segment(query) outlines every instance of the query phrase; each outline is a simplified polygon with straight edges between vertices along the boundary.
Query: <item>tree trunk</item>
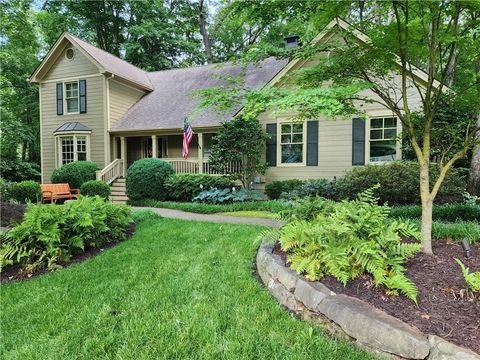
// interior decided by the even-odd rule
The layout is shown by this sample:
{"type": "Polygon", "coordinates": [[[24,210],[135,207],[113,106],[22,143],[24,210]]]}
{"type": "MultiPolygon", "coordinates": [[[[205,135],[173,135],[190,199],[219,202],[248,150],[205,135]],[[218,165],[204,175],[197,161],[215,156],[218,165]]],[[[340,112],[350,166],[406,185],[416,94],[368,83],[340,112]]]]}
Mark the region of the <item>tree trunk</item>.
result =
{"type": "Polygon", "coordinates": [[[426,254],[433,255],[433,252],[431,242],[432,218],[433,199],[431,199],[429,185],[429,165],[427,161],[426,163],[420,166],[420,188],[422,208],[422,220],[421,224],[422,246],[422,251],[426,254]]]}
{"type": "Polygon", "coordinates": [[[478,114],[477,119],[477,127],[476,138],[479,142],[474,149],[471,160],[469,175],[469,180],[467,190],[470,194],[480,196],[480,114],[478,114]]]}
{"type": "Polygon", "coordinates": [[[199,4],[199,20],[200,32],[202,36],[205,53],[207,58],[207,63],[212,65],[213,61],[213,55],[211,46],[211,42],[207,29],[205,13],[204,1],[202,0],[201,0],[199,4]]]}

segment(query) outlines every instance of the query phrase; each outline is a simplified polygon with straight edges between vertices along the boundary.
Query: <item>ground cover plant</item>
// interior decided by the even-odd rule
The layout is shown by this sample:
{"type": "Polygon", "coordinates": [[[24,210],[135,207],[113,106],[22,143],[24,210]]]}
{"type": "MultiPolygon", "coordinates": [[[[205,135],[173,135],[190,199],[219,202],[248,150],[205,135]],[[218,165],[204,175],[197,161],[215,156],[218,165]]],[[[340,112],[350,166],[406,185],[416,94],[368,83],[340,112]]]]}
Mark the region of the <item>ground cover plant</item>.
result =
{"type": "MultiPolygon", "coordinates": [[[[442,205],[434,205],[432,209],[432,216],[434,221],[445,221],[449,222],[462,221],[470,221],[480,223],[480,205],[460,204],[446,204],[442,205]]],[[[420,219],[422,211],[421,206],[411,205],[406,206],[392,207],[390,213],[390,217],[395,218],[401,218],[420,219]]]]}
{"type": "Polygon", "coordinates": [[[190,212],[206,214],[210,214],[226,212],[247,211],[267,211],[273,213],[278,213],[291,207],[290,203],[283,201],[274,200],[266,201],[249,201],[226,204],[209,204],[203,203],[181,202],[158,201],[150,199],[145,200],[129,200],[129,204],[134,206],[149,207],[175,209],[190,212]]]}
{"type": "Polygon", "coordinates": [[[22,222],[13,226],[11,230],[2,236],[2,242],[0,248],[0,270],[16,265],[24,268],[25,272],[30,273],[42,268],[53,270],[58,268],[60,263],[69,260],[74,254],[91,247],[98,247],[108,242],[120,241],[125,239],[127,226],[132,221],[130,208],[126,206],[113,205],[98,197],[82,197],[77,200],[69,202],[61,206],[52,204],[42,205],[29,204],[22,222]]]}
{"type": "Polygon", "coordinates": [[[141,222],[132,238],[93,258],[57,272],[47,274],[25,282],[2,285],[2,355],[6,358],[29,359],[107,358],[144,359],[168,358],[183,359],[317,359],[334,360],[338,359],[361,360],[374,358],[349,344],[328,339],[315,325],[299,321],[285,310],[252,275],[252,264],[258,245],[254,240],[262,231],[260,227],[162,219],[151,218],[141,222]]]}
{"type": "Polygon", "coordinates": [[[323,200],[323,204],[317,208],[315,217],[312,218],[311,213],[307,212],[304,217],[292,216],[290,222],[280,230],[279,240],[283,251],[287,252],[291,268],[305,275],[308,280],[321,280],[326,274],[331,275],[345,285],[349,280],[357,278],[366,273],[371,274],[376,285],[383,285],[392,293],[402,293],[416,303],[417,289],[414,283],[405,276],[407,259],[420,250],[421,246],[418,242],[408,243],[401,242],[402,237],[421,238],[417,227],[407,222],[388,221],[389,207],[377,205],[378,199],[373,196],[373,188],[359,194],[357,200],[337,202],[323,200]]]}
{"type": "Polygon", "coordinates": [[[263,199],[263,195],[259,191],[245,188],[237,189],[235,187],[229,188],[219,189],[215,188],[205,191],[200,192],[198,195],[193,198],[193,202],[199,202],[213,204],[223,204],[243,202],[250,201],[258,201],[263,199]]]}

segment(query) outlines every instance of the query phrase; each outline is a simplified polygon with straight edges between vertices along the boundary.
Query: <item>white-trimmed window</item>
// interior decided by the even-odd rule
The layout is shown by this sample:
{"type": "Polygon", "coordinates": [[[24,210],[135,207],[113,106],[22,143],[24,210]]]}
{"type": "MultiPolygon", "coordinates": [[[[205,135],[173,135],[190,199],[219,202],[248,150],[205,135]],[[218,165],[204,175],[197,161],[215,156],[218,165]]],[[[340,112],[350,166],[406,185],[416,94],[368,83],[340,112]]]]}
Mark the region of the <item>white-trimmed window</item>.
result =
{"type": "Polygon", "coordinates": [[[306,156],[305,137],[306,133],[305,128],[305,122],[279,122],[277,129],[278,144],[277,157],[279,160],[279,164],[284,165],[304,165],[306,156]]]}
{"type": "Polygon", "coordinates": [[[64,84],[65,94],[64,99],[65,97],[65,104],[66,112],[69,114],[74,114],[79,113],[79,85],[78,81],[74,81],[72,82],[65,82],[64,84]]]}
{"type": "Polygon", "coordinates": [[[372,163],[379,162],[391,161],[399,159],[401,157],[400,152],[400,145],[398,140],[398,136],[401,130],[401,125],[397,118],[392,116],[386,117],[376,117],[370,119],[369,134],[368,160],[372,163]]]}
{"type": "Polygon", "coordinates": [[[71,162],[78,161],[86,161],[90,159],[89,146],[89,139],[90,135],[86,134],[76,134],[72,135],[56,135],[57,157],[57,167],[71,162]]]}

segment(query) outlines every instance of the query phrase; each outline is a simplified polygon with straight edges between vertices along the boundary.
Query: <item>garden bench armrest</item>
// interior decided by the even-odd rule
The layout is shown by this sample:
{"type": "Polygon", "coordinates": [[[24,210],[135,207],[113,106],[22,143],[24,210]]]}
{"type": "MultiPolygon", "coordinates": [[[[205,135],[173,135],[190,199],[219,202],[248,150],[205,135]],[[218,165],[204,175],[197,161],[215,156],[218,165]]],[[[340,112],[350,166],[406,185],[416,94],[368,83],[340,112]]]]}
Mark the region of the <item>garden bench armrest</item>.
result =
{"type": "Polygon", "coordinates": [[[70,189],[71,193],[73,194],[80,195],[80,189],[70,189]]]}

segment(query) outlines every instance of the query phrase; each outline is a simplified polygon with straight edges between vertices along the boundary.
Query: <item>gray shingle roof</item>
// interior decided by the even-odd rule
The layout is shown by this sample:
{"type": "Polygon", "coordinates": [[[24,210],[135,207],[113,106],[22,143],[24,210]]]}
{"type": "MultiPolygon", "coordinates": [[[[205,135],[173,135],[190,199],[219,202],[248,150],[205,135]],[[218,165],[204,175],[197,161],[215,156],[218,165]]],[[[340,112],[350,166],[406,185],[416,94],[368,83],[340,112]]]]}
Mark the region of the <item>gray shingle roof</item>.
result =
{"type": "Polygon", "coordinates": [[[67,35],[79,46],[91,56],[107,71],[131,81],[138,83],[148,89],[153,89],[152,85],[147,74],[147,72],[103,50],[94,46],[83,40],[71,34],[67,35]]]}
{"type": "MultiPolygon", "coordinates": [[[[224,80],[219,79],[217,75],[225,75],[238,76],[241,70],[241,66],[227,63],[220,66],[218,64],[196,67],[177,69],[147,73],[154,88],[152,92],[146,95],[130,108],[128,112],[117,122],[113,125],[111,131],[129,131],[159,129],[178,129],[182,128],[184,117],[193,114],[199,100],[192,97],[192,91],[226,84],[224,80]]],[[[284,68],[288,61],[269,58],[256,65],[248,67],[245,79],[247,88],[259,88],[267,83],[284,68]]],[[[210,109],[192,118],[192,128],[199,127],[218,126],[221,122],[229,119],[241,109],[239,108],[227,114],[220,114],[210,109]]]]}
{"type": "Polygon", "coordinates": [[[54,133],[61,132],[77,132],[92,131],[90,128],[84,125],[79,122],[66,122],[63,124],[54,131],[54,133]]]}

